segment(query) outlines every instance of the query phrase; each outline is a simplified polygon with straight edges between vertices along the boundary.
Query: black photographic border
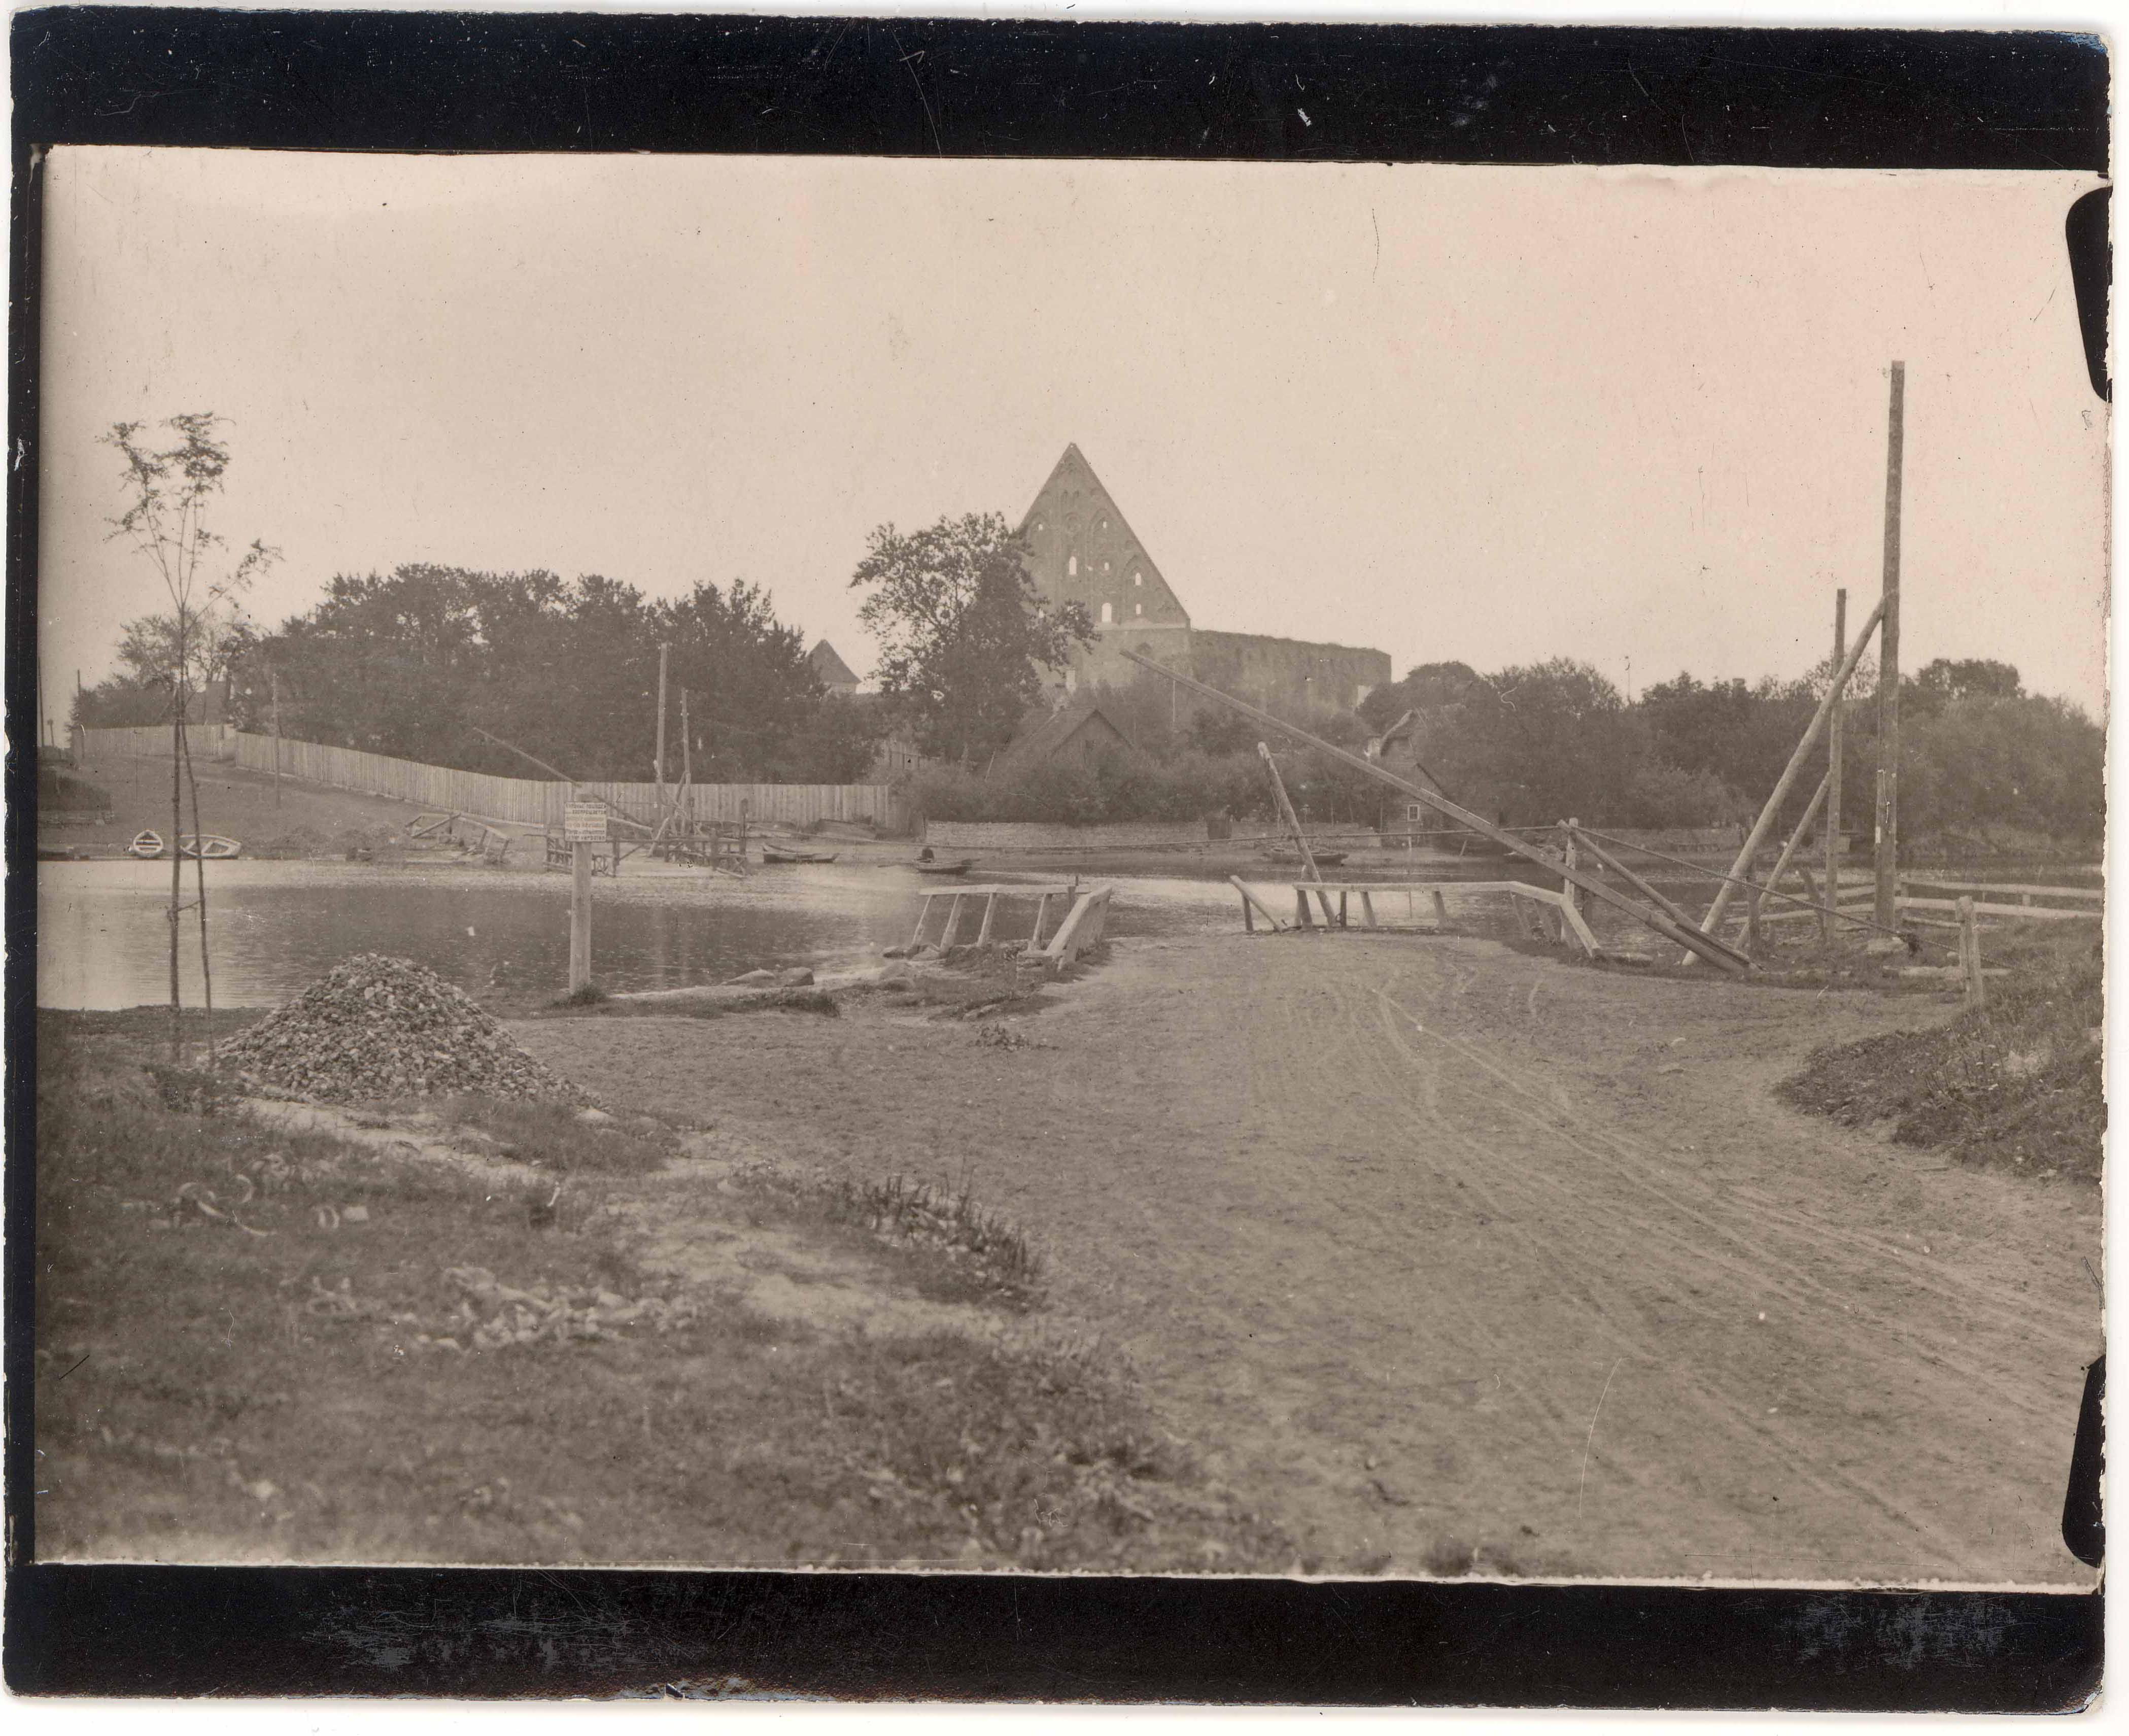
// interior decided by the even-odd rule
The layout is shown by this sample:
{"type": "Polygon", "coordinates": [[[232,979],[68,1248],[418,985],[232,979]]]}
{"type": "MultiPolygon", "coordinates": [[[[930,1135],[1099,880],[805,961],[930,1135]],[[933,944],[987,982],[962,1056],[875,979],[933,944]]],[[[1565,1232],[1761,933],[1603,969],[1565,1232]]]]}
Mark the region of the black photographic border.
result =
{"type": "MultiPolygon", "coordinates": [[[[59,1567],[33,1561],[35,883],[40,151],[58,143],[431,151],[556,150],[2108,171],[2108,57],[2095,36],[2027,31],[1065,22],[638,14],[267,12],[60,7],[14,15],[7,662],[8,1420],[6,1682],[33,1695],[514,1696],[781,1694],[832,1699],[2034,1712],[2077,1708],[2100,1681],[2101,1595],[936,1575],[59,1567]]],[[[2105,354],[2097,295],[2087,347],[2105,354]]]]}

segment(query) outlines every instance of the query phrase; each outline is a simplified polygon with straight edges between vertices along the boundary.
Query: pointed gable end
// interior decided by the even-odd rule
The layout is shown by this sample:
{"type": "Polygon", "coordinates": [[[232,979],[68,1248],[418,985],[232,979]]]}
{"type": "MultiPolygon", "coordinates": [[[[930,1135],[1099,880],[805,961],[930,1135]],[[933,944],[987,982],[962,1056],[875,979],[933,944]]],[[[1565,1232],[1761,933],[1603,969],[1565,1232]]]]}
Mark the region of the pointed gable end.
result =
{"type": "Polygon", "coordinates": [[[836,651],[831,643],[823,637],[808,654],[807,661],[818,680],[831,692],[854,693],[861,684],[860,679],[836,651]]]}
{"type": "Polygon", "coordinates": [[[1027,570],[1038,590],[1055,602],[1081,602],[1099,628],[1189,627],[1190,618],[1075,443],[1068,445],[1018,527],[1027,547],[1027,570]]]}

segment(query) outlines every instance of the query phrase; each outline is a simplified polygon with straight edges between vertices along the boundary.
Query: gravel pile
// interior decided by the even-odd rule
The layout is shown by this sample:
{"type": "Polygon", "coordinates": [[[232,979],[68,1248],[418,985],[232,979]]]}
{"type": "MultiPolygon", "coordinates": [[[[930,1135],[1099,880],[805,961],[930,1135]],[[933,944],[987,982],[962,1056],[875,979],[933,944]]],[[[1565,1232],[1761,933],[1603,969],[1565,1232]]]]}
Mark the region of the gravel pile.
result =
{"type": "Polygon", "coordinates": [[[219,1066],[254,1088],[290,1094],[311,1101],[343,1102],[382,1097],[466,1094],[531,1101],[582,1102],[588,1095],[541,1065],[512,1041],[493,1016],[459,989],[412,961],[364,953],[347,959],[298,996],[220,1048],[219,1066]]]}

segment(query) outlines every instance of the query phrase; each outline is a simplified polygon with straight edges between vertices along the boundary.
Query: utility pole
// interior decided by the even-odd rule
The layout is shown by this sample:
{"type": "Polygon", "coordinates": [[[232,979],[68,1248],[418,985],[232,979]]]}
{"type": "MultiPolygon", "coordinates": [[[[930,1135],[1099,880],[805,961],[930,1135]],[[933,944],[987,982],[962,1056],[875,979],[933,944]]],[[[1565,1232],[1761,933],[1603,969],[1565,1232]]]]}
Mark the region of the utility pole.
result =
{"type": "MultiPolygon", "coordinates": [[[[1827,789],[1824,813],[1826,891],[1824,903],[1828,907],[1839,906],[1839,879],[1841,866],[1841,802],[1843,759],[1843,701],[1837,699],[1829,723],[1827,789]]],[[[1836,589],[1832,665],[1836,675],[1845,661],[1847,591],[1845,587],[1836,589]]],[[[1831,943],[1835,918],[1831,907],[1821,911],[1820,925],[1822,942],[1831,943]]]]}
{"type": "Polygon", "coordinates": [[[1883,565],[1883,616],[1879,680],[1879,757],[1875,848],[1875,922],[1888,928],[1896,924],[1898,880],[1898,784],[1899,761],[1899,651],[1902,497],[1903,455],[1904,362],[1895,360],[1890,365],[1890,377],[1883,565]]]}
{"type": "Polygon", "coordinates": [[[661,644],[659,651],[656,737],[655,775],[657,787],[658,807],[662,821],[666,806],[664,780],[668,661],[669,646],[661,644]]]}
{"type": "Polygon", "coordinates": [[[269,665],[269,680],[271,689],[272,718],[274,751],[274,805],[279,808],[282,800],[282,719],[278,669],[269,665]]]}
{"type": "Polygon", "coordinates": [[[690,815],[693,808],[691,741],[688,689],[682,689],[679,694],[682,756],[683,763],[681,787],[690,815]]]}

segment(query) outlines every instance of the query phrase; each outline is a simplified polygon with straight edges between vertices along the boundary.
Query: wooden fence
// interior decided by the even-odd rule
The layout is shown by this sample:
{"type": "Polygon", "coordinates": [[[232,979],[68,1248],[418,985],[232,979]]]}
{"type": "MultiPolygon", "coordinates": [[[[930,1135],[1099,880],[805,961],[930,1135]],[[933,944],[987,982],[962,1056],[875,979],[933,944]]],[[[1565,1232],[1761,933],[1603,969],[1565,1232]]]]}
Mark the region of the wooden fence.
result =
{"type": "MultiPolygon", "coordinates": [[[[326,786],[394,797],[423,808],[456,812],[492,821],[543,827],[559,826],[572,788],[642,815],[656,812],[656,785],[641,782],[564,783],[482,775],[353,750],[283,739],[279,743],[279,770],[289,777],[326,786]]],[[[744,803],[748,818],[755,823],[803,825],[820,821],[869,822],[893,832],[907,830],[905,805],[888,785],[695,785],[691,791],[693,811],[702,819],[737,821],[744,803]]],[[[192,730],[194,753],[212,753],[249,769],[271,773],[276,765],[274,738],[213,726],[192,730]]],[[[82,753],[92,762],[98,756],[169,757],[169,731],[163,728],[82,730],[82,753]]]]}

